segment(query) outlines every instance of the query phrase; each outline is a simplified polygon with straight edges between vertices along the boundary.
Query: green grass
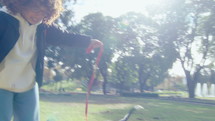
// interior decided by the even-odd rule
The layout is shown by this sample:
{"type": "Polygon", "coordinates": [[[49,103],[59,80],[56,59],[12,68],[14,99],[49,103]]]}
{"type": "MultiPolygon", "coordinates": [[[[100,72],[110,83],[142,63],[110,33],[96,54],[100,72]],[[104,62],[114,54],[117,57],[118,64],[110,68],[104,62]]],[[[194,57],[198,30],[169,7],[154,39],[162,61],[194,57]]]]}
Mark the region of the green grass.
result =
{"type": "MultiPolygon", "coordinates": [[[[91,95],[89,101],[89,106],[88,121],[117,121],[123,117],[127,113],[129,109],[135,105],[140,105],[144,107],[144,110],[138,110],[131,116],[129,121],[214,121],[215,117],[215,106],[202,105],[198,104],[182,103],[169,101],[165,101],[156,99],[132,98],[115,96],[91,95]]],[[[41,121],[47,121],[49,118],[49,121],[85,121],[84,111],[85,109],[85,94],[73,94],[71,95],[41,95],[41,121]]]]}
{"type": "Polygon", "coordinates": [[[214,100],[215,100],[215,97],[196,97],[200,99],[201,99],[214,100]]]}
{"type": "Polygon", "coordinates": [[[184,97],[188,97],[188,93],[183,91],[163,91],[161,92],[155,92],[160,95],[159,96],[165,97],[174,96],[184,97]]]}

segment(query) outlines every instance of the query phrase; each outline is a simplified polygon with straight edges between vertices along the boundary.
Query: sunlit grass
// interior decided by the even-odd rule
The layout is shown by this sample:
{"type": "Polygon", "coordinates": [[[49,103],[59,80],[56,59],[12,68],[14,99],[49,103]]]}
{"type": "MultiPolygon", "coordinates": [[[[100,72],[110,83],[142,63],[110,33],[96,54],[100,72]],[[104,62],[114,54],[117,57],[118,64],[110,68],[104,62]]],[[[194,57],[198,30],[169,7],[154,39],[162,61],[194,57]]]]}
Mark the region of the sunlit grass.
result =
{"type": "MultiPolygon", "coordinates": [[[[211,106],[198,104],[183,103],[179,103],[170,101],[164,101],[156,99],[133,98],[129,98],[114,96],[91,95],[89,102],[89,121],[117,121],[123,117],[127,113],[129,109],[135,105],[141,105],[146,109],[137,111],[131,117],[129,121],[188,121],[214,121],[215,117],[215,109],[214,111],[215,106],[211,106]]],[[[84,111],[85,109],[85,95],[80,94],[72,95],[42,95],[41,98],[41,121],[85,121],[84,111]]]]}
{"type": "Polygon", "coordinates": [[[183,91],[164,91],[160,92],[155,92],[159,94],[159,96],[165,97],[169,96],[167,97],[172,96],[186,97],[187,98],[188,97],[188,93],[183,91]]]}
{"type": "Polygon", "coordinates": [[[215,100],[215,97],[196,97],[200,99],[201,99],[214,100],[215,100]]]}

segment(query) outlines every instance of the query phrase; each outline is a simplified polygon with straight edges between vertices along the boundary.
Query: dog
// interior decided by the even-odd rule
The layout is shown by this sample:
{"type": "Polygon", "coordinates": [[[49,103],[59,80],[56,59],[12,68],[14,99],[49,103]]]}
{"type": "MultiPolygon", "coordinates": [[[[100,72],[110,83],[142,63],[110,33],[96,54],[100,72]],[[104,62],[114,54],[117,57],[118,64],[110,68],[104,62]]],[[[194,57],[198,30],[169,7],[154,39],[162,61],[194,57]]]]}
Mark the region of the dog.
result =
{"type": "Polygon", "coordinates": [[[144,109],[141,105],[137,105],[135,106],[131,109],[129,111],[123,118],[118,121],[128,121],[129,117],[135,112],[133,111],[140,110],[144,109]]]}

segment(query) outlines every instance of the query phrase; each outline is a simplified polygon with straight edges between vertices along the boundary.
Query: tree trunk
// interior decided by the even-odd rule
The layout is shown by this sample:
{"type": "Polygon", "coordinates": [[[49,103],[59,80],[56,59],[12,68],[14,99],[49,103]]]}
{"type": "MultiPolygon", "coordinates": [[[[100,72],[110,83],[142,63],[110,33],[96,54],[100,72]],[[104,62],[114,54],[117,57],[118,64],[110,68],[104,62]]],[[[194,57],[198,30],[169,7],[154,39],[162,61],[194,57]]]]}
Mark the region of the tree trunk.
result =
{"type": "Polygon", "coordinates": [[[106,89],[107,81],[107,64],[105,63],[103,63],[102,66],[101,65],[99,69],[104,80],[103,79],[102,90],[104,95],[108,94],[107,93],[106,89]]]}
{"type": "Polygon", "coordinates": [[[140,87],[139,88],[141,93],[145,92],[144,91],[144,87],[143,89],[144,85],[143,82],[139,80],[139,85],[140,87]]]}
{"type": "Polygon", "coordinates": [[[107,76],[103,76],[104,82],[103,80],[102,88],[103,94],[106,95],[107,94],[106,90],[107,80],[107,76]]]}
{"type": "Polygon", "coordinates": [[[123,82],[120,81],[119,90],[119,94],[122,95],[123,91],[123,82]]]}
{"type": "Polygon", "coordinates": [[[138,73],[139,85],[139,89],[142,94],[144,91],[144,87],[143,76],[142,71],[143,73],[143,68],[140,64],[139,67],[138,73]]]}
{"type": "Polygon", "coordinates": [[[189,98],[195,98],[195,86],[194,81],[190,78],[188,79],[187,77],[187,89],[188,87],[189,98]]]}
{"type": "Polygon", "coordinates": [[[145,88],[147,87],[146,82],[148,80],[149,76],[148,75],[144,78],[142,77],[140,81],[139,79],[140,88],[140,92],[143,93],[145,88]]]}
{"type": "Polygon", "coordinates": [[[185,73],[187,82],[187,86],[189,95],[189,98],[195,98],[195,90],[196,84],[196,80],[193,78],[192,77],[189,71],[186,71],[185,73]]]}
{"type": "Polygon", "coordinates": [[[141,73],[143,72],[143,68],[140,68],[138,72],[139,86],[140,92],[143,93],[146,86],[146,82],[150,76],[150,74],[143,75],[145,74],[141,73]]]}

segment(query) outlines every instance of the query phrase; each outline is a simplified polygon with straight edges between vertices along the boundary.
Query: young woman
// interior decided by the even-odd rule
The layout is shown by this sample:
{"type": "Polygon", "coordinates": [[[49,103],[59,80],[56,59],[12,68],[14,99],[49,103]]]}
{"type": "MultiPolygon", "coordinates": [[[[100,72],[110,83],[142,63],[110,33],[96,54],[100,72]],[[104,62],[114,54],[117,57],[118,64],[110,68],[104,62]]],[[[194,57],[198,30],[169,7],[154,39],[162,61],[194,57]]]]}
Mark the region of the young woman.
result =
{"type": "Polygon", "coordinates": [[[45,47],[50,44],[51,45],[63,46],[64,45],[74,47],[83,47],[88,49],[91,48],[91,49],[102,46],[102,42],[96,39],[92,39],[88,36],[81,35],[75,34],[60,30],[59,28],[52,24],[55,19],[59,17],[59,16],[62,11],[62,0],[2,0],[3,4],[6,8],[2,11],[0,11],[0,121],[11,121],[11,117],[14,116],[14,121],[39,121],[39,95],[38,86],[40,87],[42,84],[43,73],[44,63],[44,55],[45,47]]]}

